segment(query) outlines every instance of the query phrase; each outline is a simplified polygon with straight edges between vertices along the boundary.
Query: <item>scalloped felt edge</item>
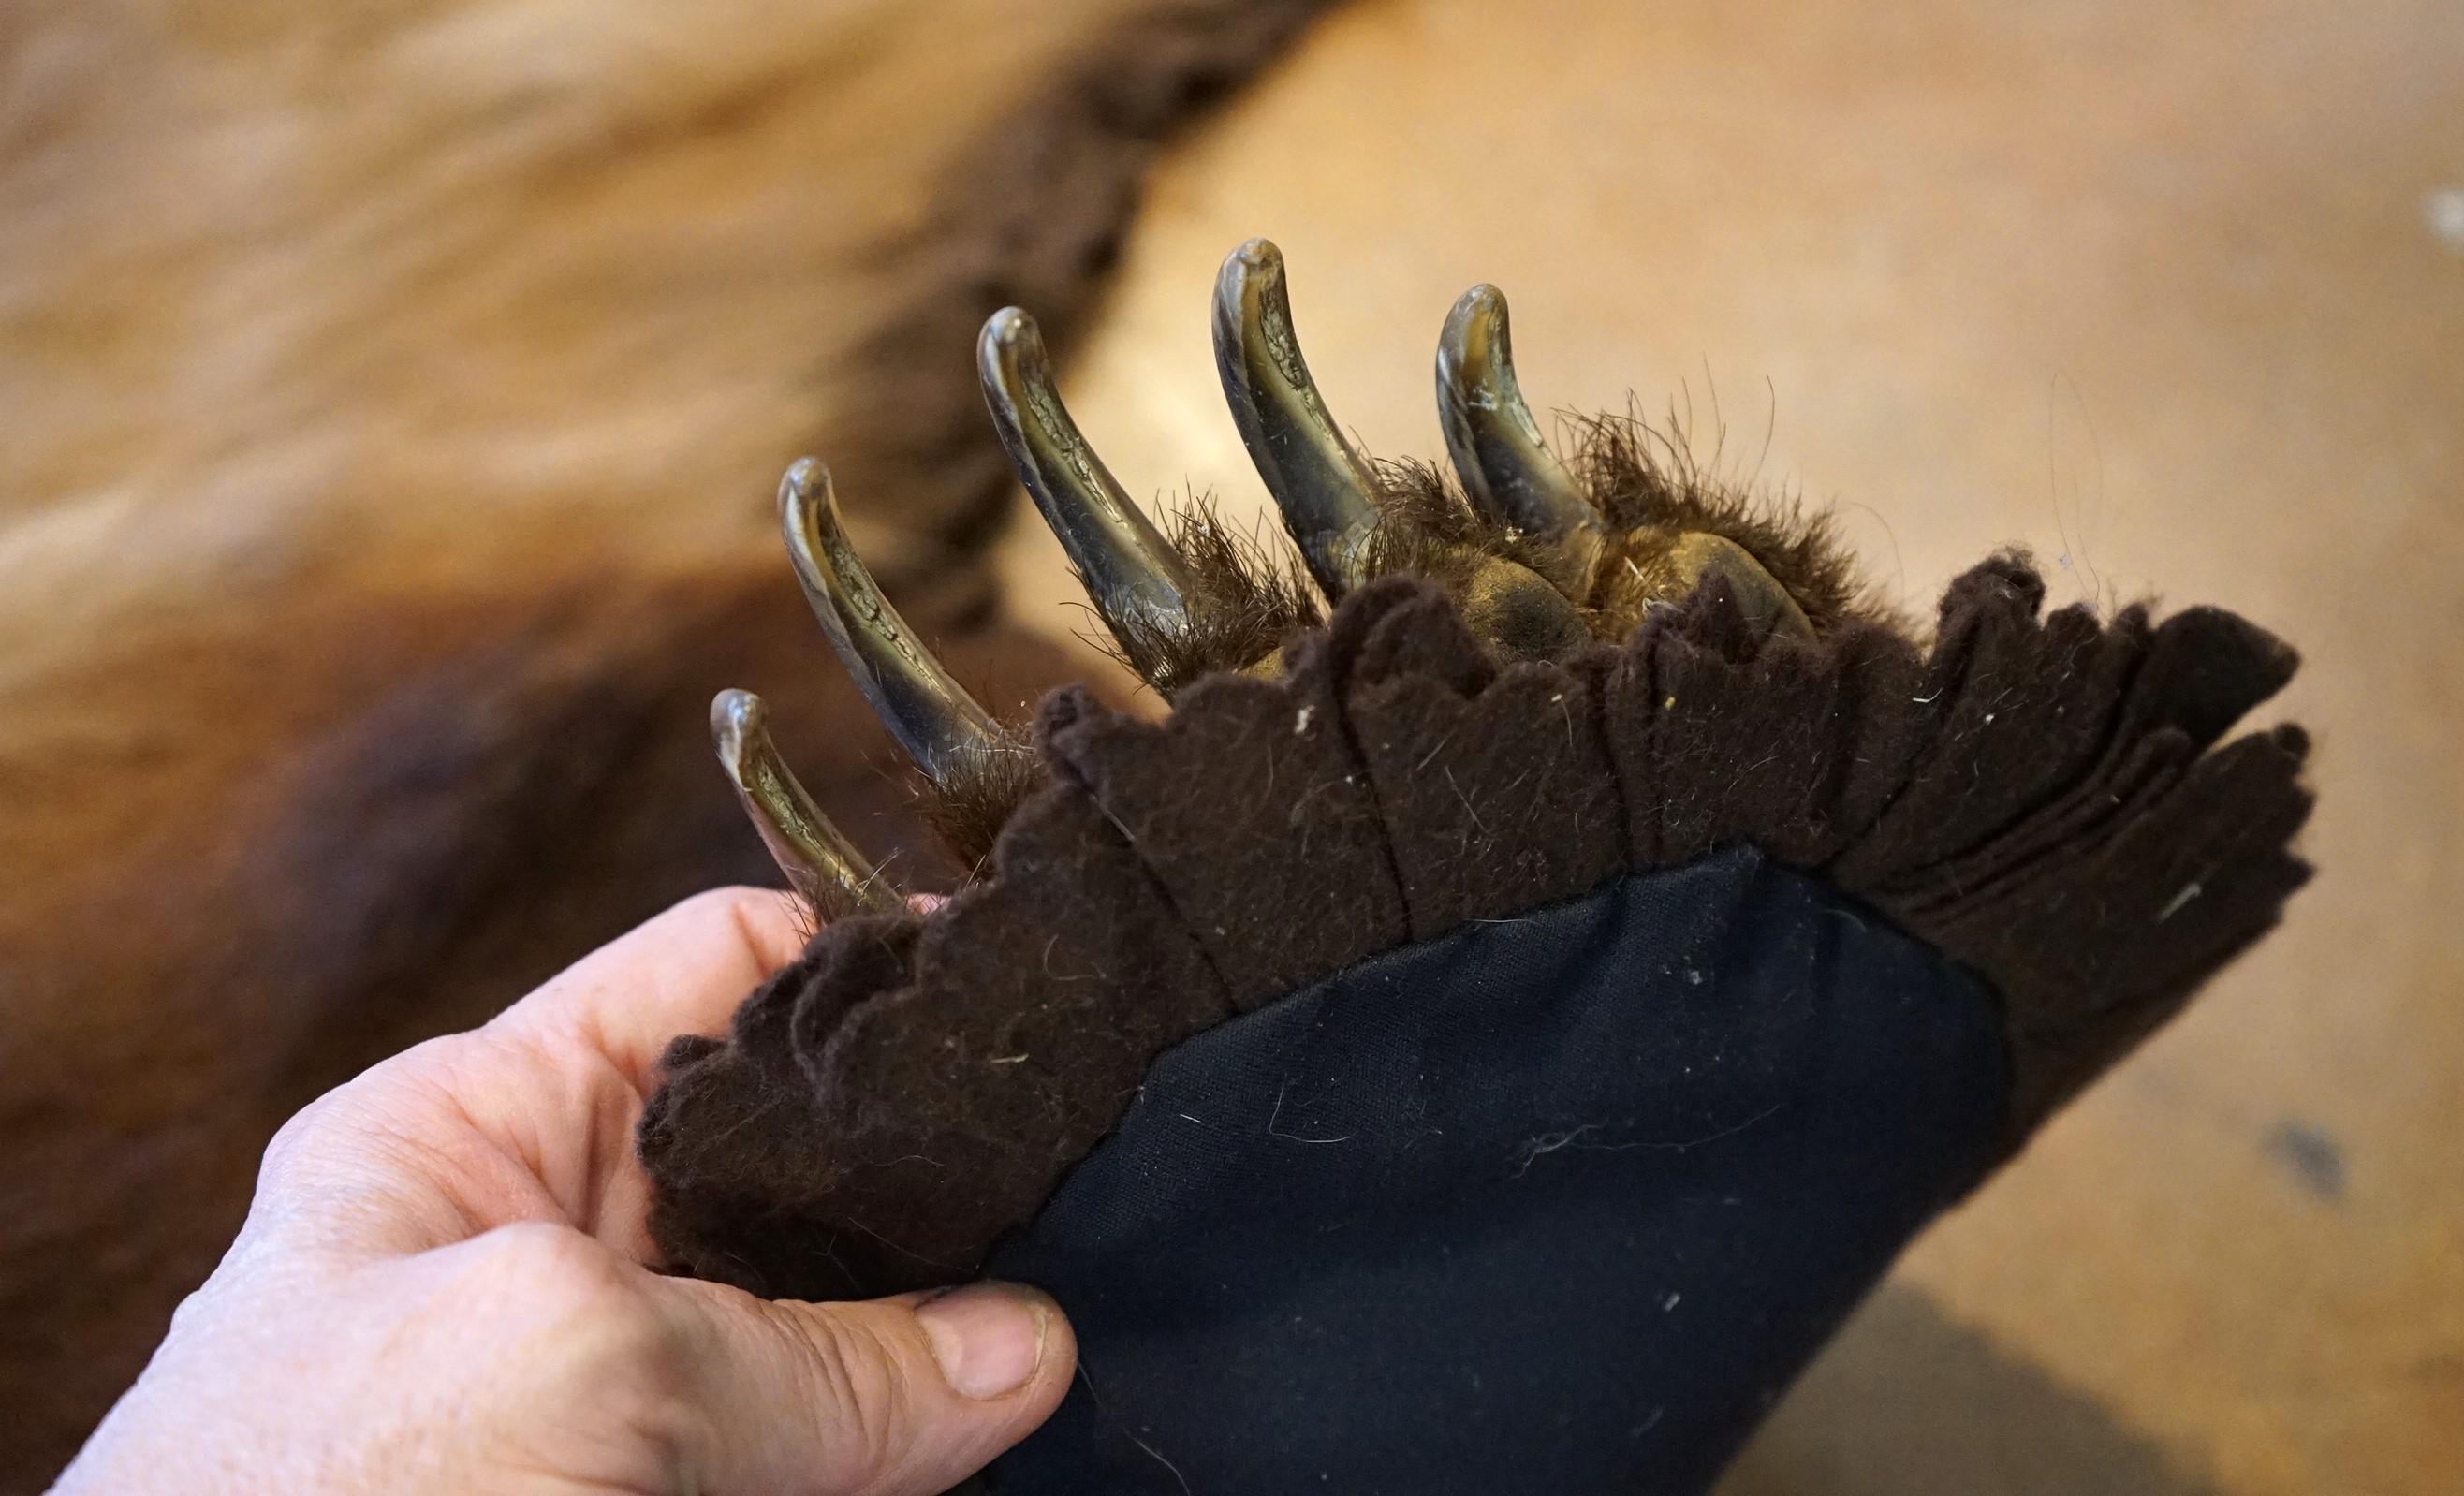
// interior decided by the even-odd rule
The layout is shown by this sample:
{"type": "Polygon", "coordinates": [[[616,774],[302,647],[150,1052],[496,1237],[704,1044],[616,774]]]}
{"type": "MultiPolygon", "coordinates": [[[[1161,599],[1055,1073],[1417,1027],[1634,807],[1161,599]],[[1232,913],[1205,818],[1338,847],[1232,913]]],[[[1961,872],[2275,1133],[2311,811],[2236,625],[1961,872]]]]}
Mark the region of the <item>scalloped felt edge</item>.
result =
{"type": "Polygon", "coordinates": [[[2289,724],[2215,743],[2294,673],[2294,651],[2235,614],[2193,606],[2156,624],[2139,606],[2103,620],[2082,605],[2040,615],[2044,585],[2024,559],[2005,554],[1970,569],[1947,589],[1929,649],[1877,622],[1847,622],[1814,643],[1757,637],[1717,579],[1680,606],[1655,609],[1625,647],[1592,646],[1558,663],[1498,663],[1435,588],[1398,576],[1368,583],[1288,649],[1280,680],[1221,674],[1192,685],[1157,723],[1116,715],[1075,687],[1046,697],[1034,734],[1047,780],[1001,834],[988,877],[927,916],[862,915],[836,923],[741,1007],[726,1039],[678,1039],[637,1135],[654,1187],[653,1236],[683,1270],[781,1297],[889,1292],[966,1278],[1118,1122],[1155,1057],[1190,1036],[1379,954],[1577,896],[1626,871],[1674,867],[1738,841],[1814,874],[1985,979],[1997,995],[2013,1083],[2003,1152],[2186,1003],[2207,978],[2268,930],[2310,870],[2289,847],[2307,816],[2306,735],[2289,724]]]}

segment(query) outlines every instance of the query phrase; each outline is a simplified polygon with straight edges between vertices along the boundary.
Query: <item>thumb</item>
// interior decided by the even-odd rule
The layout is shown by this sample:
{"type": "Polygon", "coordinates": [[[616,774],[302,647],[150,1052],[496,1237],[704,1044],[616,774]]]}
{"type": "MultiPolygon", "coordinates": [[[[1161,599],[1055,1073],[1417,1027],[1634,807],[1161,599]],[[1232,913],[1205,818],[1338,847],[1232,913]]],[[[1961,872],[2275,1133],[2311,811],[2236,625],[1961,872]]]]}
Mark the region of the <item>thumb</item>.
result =
{"type": "Polygon", "coordinates": [[[697,1348],[687,1377],[698,1433],[687,1455],[697,1481],[682,1487],[715,1492],[789,1492],[808,1496],[934,1496],[958,1484],[1041,1424],[1060,1403],[1075,1369],[1075,1340],[1057,1305],[1035,1289],[986,1282],[941,1294],[912,1294],[869,1303],[823,1304],[762,1300],[720,1285],[666,1279],[679,1296],[697,1348]]]}

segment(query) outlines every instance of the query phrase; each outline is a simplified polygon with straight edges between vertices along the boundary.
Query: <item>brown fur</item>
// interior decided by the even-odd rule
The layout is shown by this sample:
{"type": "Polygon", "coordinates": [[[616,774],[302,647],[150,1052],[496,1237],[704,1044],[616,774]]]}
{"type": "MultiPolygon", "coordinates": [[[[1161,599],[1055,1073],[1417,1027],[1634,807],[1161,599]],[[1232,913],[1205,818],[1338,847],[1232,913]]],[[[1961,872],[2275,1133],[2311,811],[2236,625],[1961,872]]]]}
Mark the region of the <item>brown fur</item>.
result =
{"type": "Polygon", "coordinates": [[[402,1043],[478,1019],[588,946],[698,886],[769,875],[713,762],[699,724],[715,689],[755,687],[825,807],[912,881],[924,855],[872,736],[781,570],[767,497],[779,469],[804,449],[832,460],[862,548],[904,610],[968,676],[1026,693],[1067,669],[1049,647],[987,626],[994,599],[974,561],[1008,493],[962,354],[973,322],[1003,301],[1030,302],[1059,335],[1084,316],[1158,133],[1265,57],[1312,5],[1084,0],[1024,11],[980,0],[905,11],[734,1],[724,15],[635,4],[519,10],[420,0],[352,9],[245,0],[172,17],[102,6],[11,11],[0,144],[0,407],[11,411],[0,489],[0,1120],[11,1141],[0,1172],[0,1491],[38,1486],[128,1376],[236,1223],[264,1137],[297,1104],[402,1043]]]}
{"type": "MultiPolygon", "coordinates": [[[[1434,585],[1457,600],[1483,645],[1506,658],[1557,659],[1590,642],[1622,643],[1654,606],[1675,607],[1694,592],[1696,581],[1665,562],[1682,535],[1700,531],[1738,543],[1789,590],[1822,637],[1854,625],[1917,634],[1863,580],[1826,513],[1724,478],[1681,437],[1634,416],[1573,417],[1570,469],[1611,537],[1584,597],[1569,600],[1541,579],[1551,541],[1495,520],[1469,503],[1454,476],[1434,461],[1407,457],[1374,464],[1379,519],[1362,557],[1367,578],[1401,578],[1434,585]]],[[[1166,515],[1166,530],[1194,578],[1180,626],[1166,628],[1140,615],[1103,618],[1113,658],[1168,700],[1209,673],[1230,671],[1272,678],[1287,642],[1322,622],[1316,593],[1295,549],[1278,537],[1242,536],[1226,527],[1207,495],[1192,495],[1166,515]]],[[[1044,781],[1045,770],[1023,731],[1003,750],[961,760],[937,785],[918,773],[908,777],[920,812],[971,882],[985,873],[1001,829],[1044,781]]],[[[824,924],[845,910],[808,910],[824,924]]]]}
{"type": "MultiPolygon", "coordinates": [[[[1640,547],[1661,546],[1683,531],[1717,534],[1739,544],[1793,596],[1819,634],[1852,621],[1900,623],[1875,587],[1860,577],[1827,511],[1809,511],[1793,495],[1763,493],[1723,477],[1717,451],[1705,462],[1681,435],[1674,420],[1662,429],[1634,415],[1596,415],[1572,419],[1568,467],[1613,528],[1640,547]]],[[[1629,551],[1641,571],[1647,557],[1629,551]]]]}
{"type": "Polygon", "coordinates": [[[1167,535],[1196,581],[1185,628],[1164,629],[1135,616],[1113,626],[1114,657],[1167,698],[1210,671],[1244,670],[1272,657],[1291,636],[1316,625],[1322,619],[1315,592],[1295,554],[1276,540],[1239,533],[1224,522],[1208,497],[1198,495],[1168,517],[1167,535]]]}
{"type": "MultiPolygon", "coordinates": [[[[1602,638],[1621,637],[1641,610],[1623,579],[1658,573],[1651,563],[1687,531],[1717,535],[1739,544],[1794,598],[1819,634],[1854,620],[1904,625],[1862,576],[1826,510],[1810,509],[1792,494],[1763,490],[1725,475],[1717,449],[1705,459],[1682,433],[1677,418],[1659,426],[1635,414],[1567,417],[1565,464],[1616,539],[1600,566],[1595,592],[1582,600],[1602,638]]],[[[1485,557],[1544,570],[1547,541],[1482,517],[1464,498],[1453,475],[1433,461],[1403,459],[1377,463],[1380,510],[1403,523],[1384,525],[1374,535],[1367,559],[1370,575],[1411,575],[1459,591],[1485,557]]]]}
{"type": "Polygon", "coordinates": [[[1016,735],[998,749],[963,755],[937,785],[917,774],[910,776],[916,806],[946,850],[972,880],[988,857],[998,833],[1041,778],[1032,750],[1023,735],[1016,735]]]}
{"type": "Polygon", "coordinates": [[[1463,497],[1452,478],[1434,463],[1418,459],[1379,461],[1375,470],[1380,488],[1378,502],[1383,518],[1371,537],[1362,561],[1368,576],[1405,575],[1455,589],[1467,583],[1482,558],[1511,559],[1520,537],[1507,528],[1487,522],[1463,497]]]}
{"type": "MultiPolygon", "coordinates": [[[[1476,631],[1507,656],[1552,658],[1593,637],[1620,642],[1655,602],[1673,605],[1692,591],[1692,579],[1672,577],[1662,559],[1683,533],[1701,530],[1735,541],[1780,580],[1823,633],[1856,621],[1905,627],[1862,582],[1825,513],[1723,479],[1681,440],[1635,417],[1578,418],[1572,469],[1614,537],[1590,593],[1570,605],[1539,579],[1551,541],[1493,520],[1469,503],[1453,476],[1434,461],[1407,458],[1375,463],[1380,518],[1362,558],[1368,578],[1401,577],[1430,583],[1465,602],[1476,631]],[[1517,606],[1517,598],[1541,601],[1543,607],[1517,606]]],[[[1141,614],[1101,618],[1112,657],[1167,700],[1212,671],[1273,674],[1284,644],[1323,621],[1316,592],[1294,549],[1281,538],[1236,534],[1221,520],[1210,497],[1198,494],[1166,514],[1166,530],[1194,580],[1177,627],[1162,627],[1141,614]]],[[[1008,749],[959,762],[941,783],[909,776],[921,813],[971,879],[983,872],[1000,831],[1042,781],[1042,769],[1022,733],[1008,749]]]]}

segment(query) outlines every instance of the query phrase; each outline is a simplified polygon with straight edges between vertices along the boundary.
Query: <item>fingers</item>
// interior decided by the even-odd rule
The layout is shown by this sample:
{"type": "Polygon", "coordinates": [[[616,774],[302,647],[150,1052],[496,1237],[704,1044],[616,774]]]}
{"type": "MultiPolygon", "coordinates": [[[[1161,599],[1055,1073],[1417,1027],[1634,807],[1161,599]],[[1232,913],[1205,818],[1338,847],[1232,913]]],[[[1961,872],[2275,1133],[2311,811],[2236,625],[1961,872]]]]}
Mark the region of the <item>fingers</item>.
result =
{"type": "Polygon", "coordinates": [[[690,1359],[693,1397],[708,1419],[702,1447],[689,1451],[701,1489],[879,1493],[883,1496],[927,1496],[949,1489],[1040,1425],[1059,1404],[1075,1369],[1075,1340],[1057,1306],[1031,1288],[983,1283],[941,1296],[913,1295],[871,1303],[825,1305],[764,1301],[715,1284],[662,1281],[701,1347],[690,1359]]]}
{"type": "Polygon", "coordinates": [[[269,1147],[250,1224],[258,1231],[305,1230],[324,1249],[365,1258],[429,1250],[514,1221],[557,1221],[593,1235],[638,1260],[649,1260],[648,1184],[629,1141],[661,1052],[678,1033],[717,1033],[745,996],[798,953],[803,941],[784,894],[728,888],[687,900],[580,961],[475,1032],[434,1039],[385,1061],[319,1099],[286,1125],[269,1147]]]}
{"type": "Polygon", "coordinates": [[[512,1036],[576,1040],[612,1064],[640,1093],[647,1094],[657,1060],[670,1042],[682,1033],[719,1033],[739,1001],[800,953],[805,938],[789,899],[775,891],[735,888],[713,891],[684,901],[583,958],[498,1017],[488,1027],[512,1036]]]}

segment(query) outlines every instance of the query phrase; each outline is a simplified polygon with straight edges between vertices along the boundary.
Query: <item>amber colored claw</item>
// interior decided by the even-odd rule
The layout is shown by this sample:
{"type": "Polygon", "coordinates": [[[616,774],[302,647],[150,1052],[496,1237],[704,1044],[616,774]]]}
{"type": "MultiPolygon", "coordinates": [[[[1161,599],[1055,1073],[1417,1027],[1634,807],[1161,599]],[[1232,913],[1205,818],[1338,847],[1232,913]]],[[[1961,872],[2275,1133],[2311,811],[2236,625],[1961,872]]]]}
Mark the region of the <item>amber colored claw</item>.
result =
{"type": "Polygon", "coordinates": [[[826,469],[806,457],[789,468],[778,495],[781,525],[790,558],[808,603],[841,660],[885,725],[930,778],[943,785],[986,755],[1007,751],[1009,746],[994,718],[948,674],[882,594],[847,539],[826,469]]]}
{"type": "Polygon", "coordinates": [[[1059,398],[1040,334],[1031,317],[1017,308],[1005,308],[987,320],[979,341],[979,368],[986,402],[999,435],[1024,487],[1067,553],[1097,611],[1118,636],[1148,630],[1185,633],[1192,582],[1182,560],[1094,453],[1059,398]]]}
{"type": "Polygon", "coordinates": [[[1453,307],[1441,337],[1436,363],[1436,388],[1444,439],[1457,474],[1474,507],[1494,521],[1513,527],[1542,542],[1532,559],[1535,568],[1571,599],[1586,599],[1602,548],[1600,516],[1548,449],[1521,394],[1512,363],[1507,307],[1501,292],[1483,284],[1465,293],[1453,307]]]}
{"type": "Polygon", "coordinates": [[[894,913],[902,901],[814,802],[787,767],[768,734],[764,702],[753,693],[732,689],[719,693],[712,704],[711,726],[717,756],[757,831],[794,891],[824,915],[856,908],[894,913]]]}
{"type": "Polygon", "coordinates": [[[1334,424],[1307,368],[1293,332],[1282,255],[1271,242],[1254,238],[1234,251],[1221,269],[1213,303],[1214,341],[1220,379],[1244,445],[1314,579],[1330,598],[1338,598],[1363,580],[1366,541],[1378,523],[1375,476],[1334,424]]]}

